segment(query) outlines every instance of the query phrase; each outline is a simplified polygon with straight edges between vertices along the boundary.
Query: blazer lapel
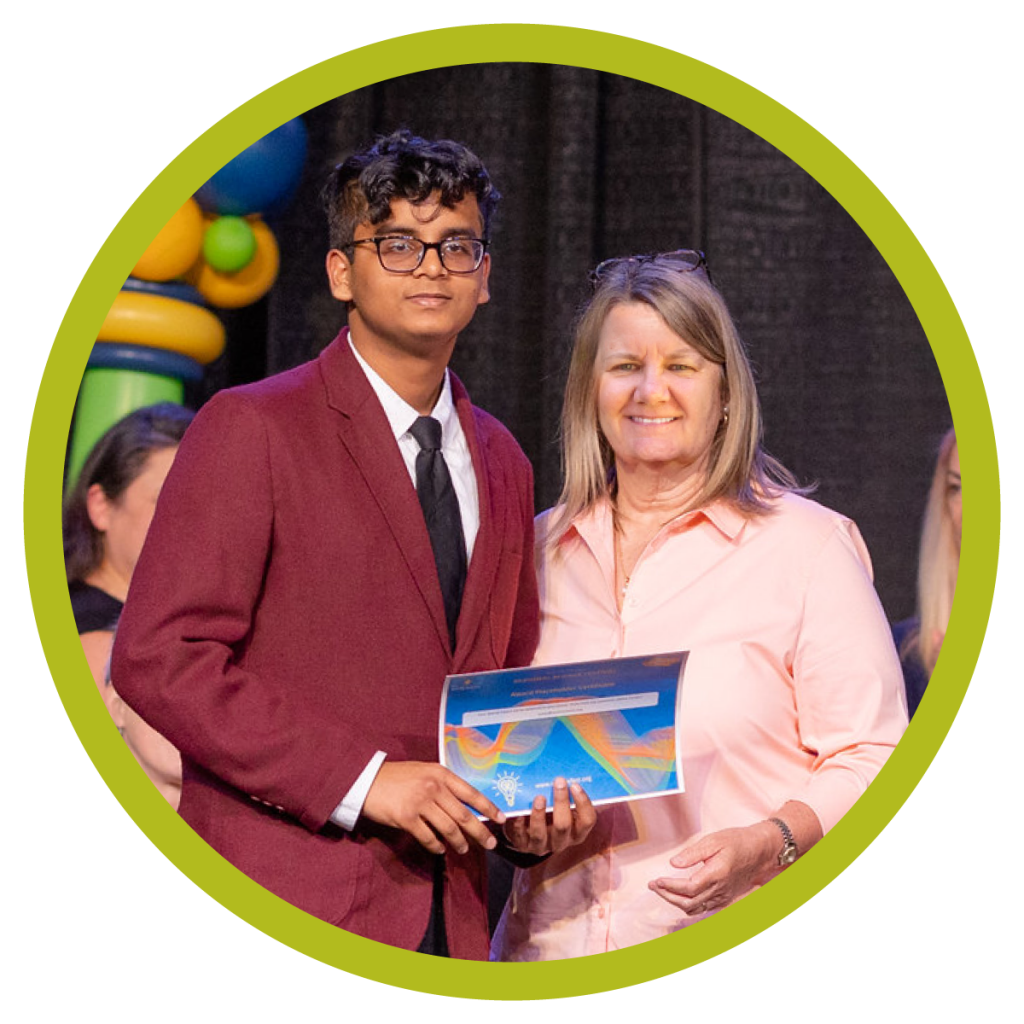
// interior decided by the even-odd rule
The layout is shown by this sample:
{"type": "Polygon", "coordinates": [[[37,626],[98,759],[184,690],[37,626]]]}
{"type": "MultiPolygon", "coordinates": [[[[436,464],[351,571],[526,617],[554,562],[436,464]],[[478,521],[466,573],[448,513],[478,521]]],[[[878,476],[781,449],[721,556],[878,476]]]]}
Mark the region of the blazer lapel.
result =
{"type": "Polygon", "coordinates": [[[414,488],[382,407],[349,347],[346,328],[320,356],[328,404],[339,413],[337,433],[371,493],[408,567],[413,580],[433,619],[440,640],[447,650],[449,642],[446,618],[432,548],[414,488]]]}
{"type": "Polygon", "coordinates": [[[450,372],[453,400],[469,447],[477,483],[480,517],[480,525],[469,566],[457,630],[457,653],[468,648],[479,627],[481,619],[489,606],[490,596],[495,581],[506,524],[507,489],[503,480],[493,478],[499,470],[489,455],[486,439],[478,435],[473,408],[464,387],[454,374],[450,372]]]}

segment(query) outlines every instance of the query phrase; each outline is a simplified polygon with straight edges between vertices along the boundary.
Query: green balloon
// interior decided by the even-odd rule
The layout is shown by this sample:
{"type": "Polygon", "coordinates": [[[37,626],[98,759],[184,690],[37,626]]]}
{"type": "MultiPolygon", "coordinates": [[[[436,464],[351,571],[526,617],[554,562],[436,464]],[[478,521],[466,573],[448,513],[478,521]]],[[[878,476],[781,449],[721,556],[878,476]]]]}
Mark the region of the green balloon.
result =
{"type": "Polygon", "coordinates": [[[222,216],[213,221],[205,232],[202,249],[204,259],[215,270],[228,273],[237,272],[249,264],[255,255],[257,244],[255,235],[249,223],[243,218],[235,216],[222,216]]]}
{"type": "Polygon", "coordinates": [[[70,490],[74,485],[81,467],[96,441],[115,423],[138,408],[163,402],[184,403],[184,385],[182,380],[141,371],[103,368],[89,368],[84,373],[77,400],[69,455],[66,489],[70,490]]]}

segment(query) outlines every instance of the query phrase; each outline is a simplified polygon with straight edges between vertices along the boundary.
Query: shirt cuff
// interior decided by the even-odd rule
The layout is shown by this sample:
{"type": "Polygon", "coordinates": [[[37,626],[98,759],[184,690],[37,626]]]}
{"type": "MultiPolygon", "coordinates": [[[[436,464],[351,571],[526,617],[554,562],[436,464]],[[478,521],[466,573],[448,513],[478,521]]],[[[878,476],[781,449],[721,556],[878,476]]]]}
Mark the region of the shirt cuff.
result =
{"type": "Polygon", "coordinates": [[[352,831],[357,823],[366,796],[386,756],[385,752],[377,751],[343,799],[335,809],[330,816],[330,820],[347,831],[352,831]]]}

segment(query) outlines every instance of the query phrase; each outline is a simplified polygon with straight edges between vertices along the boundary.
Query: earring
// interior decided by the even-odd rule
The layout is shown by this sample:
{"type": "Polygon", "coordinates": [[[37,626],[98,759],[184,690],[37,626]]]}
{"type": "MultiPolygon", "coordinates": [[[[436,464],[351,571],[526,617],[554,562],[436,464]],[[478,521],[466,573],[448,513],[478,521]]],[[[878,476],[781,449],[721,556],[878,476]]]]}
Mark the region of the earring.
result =
{"type": "Polygon", "coordinates": [[[729,420],[729,409],[726,405],[723,409],[723,415],[722,422],[723,426],[727,425],[729,420]]]}

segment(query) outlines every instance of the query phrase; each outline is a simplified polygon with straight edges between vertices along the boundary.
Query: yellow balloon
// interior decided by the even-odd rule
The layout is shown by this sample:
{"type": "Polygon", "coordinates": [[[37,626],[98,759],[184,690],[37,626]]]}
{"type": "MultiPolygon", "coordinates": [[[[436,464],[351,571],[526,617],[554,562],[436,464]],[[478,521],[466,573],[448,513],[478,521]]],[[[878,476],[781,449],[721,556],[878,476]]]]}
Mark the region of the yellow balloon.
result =
{"type": "Polygon", "coordinates": [[[199,261],[192,268],[187,278],[209,303],[220,308],[239,308],[249,305],[263,297],[275,282],[279,270],[280,258],[277,242],[271,230],[261,219],[249,219],[256,238],[256,252],[250,263],[237,272],[223,272],[215,270],[204,261],[199,261]]]}
{"type": "Polygon", "coordinates": [[[186,273],[199,257],[203,239],[204,229],[202,211],[194,199],[189,198],[164,226],[150,244],[132,271],[132,276],[149,281],[169,281],[186,273]]]}
{"type": "Polygon", "coordinates": [[[128,291],[120,291],[100,328],[97,340],[150,346],[175,352],[188,356],[202,364],[210,363],[222,354],[225,346],[225,329],[217,315],[199,305],[164,296],[128,291]]]}

